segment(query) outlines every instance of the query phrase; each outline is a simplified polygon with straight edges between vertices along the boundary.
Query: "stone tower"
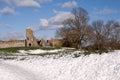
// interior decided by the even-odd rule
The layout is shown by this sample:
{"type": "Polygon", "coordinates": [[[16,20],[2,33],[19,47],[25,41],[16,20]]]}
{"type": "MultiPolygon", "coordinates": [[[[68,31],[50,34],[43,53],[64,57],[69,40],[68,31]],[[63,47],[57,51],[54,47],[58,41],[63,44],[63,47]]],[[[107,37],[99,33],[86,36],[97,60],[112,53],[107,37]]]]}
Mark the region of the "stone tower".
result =
{"type": "Polygon", "coordinates": [[[34,36],[32,29],[28,28],[27,30],[26,28],[26,46],[28,47],[33,46],[37,46],[37,40],[34,36]]]}

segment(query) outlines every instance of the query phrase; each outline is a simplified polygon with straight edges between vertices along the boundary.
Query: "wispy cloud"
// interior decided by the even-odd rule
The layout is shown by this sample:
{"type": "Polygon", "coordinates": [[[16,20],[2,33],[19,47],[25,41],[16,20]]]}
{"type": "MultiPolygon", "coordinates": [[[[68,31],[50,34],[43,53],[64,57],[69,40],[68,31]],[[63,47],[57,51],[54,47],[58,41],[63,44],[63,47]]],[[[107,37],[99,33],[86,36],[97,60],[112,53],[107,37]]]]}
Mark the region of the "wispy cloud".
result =
{"type": "Polygon", "coordinates": [[[52,2],[52,0],[37,0],[41,3],[39,4],[49,3],[47,2],[52,2]]]}
{"type": "Polygon", "coordinates": [[[0,0],[0,2],[2,2],[6,4],[10,4],[10,0],[0,0]]]}
{"type": "Polygon", "coordinates": [[[14,28],[13,25],[9,24],[5,24],[5,27],[8,29],[13,29],[14,28]]]}
{"type": "Polygon", "coordinates": [[[60,6],[63,8],[73,8],[77,6],[77,2],[75,1],[69,1],[64,3],[60,6]]]}
{"type": "Polygon", "coordinates": [[[120,25],[120,19],[117,19],[117,20],[119,23],[120,25]]]}
{"type": "Polygon", "coordinates": [[[109,14],[118,13],[119,11],[112,9],[108,8],[104,8],[100,10],[100,9],[95,8],[93,12],[95,14],[105,15],[109,14]]]}
{"type": "Polygon", "coordinates": [[[14,0],[14,4],[18,7],[40,7],[40,5],[37,1],[33,0],[14,0]]]}
{"type": "Polygon", "coordinates": [[[3,14],[8,14],[15,15],[15,10],[14,9],[9,7],[4,7],[6,8],[0,9],[0,14],[5,15],[3,14]]]}
{"type": "Polygon", "coordinates": [[[0,24],[0,29],[13,29],[14,28],[13,25],[9,24],[0,24]]]}
{"type": "Polygon", "coordinates": [[[0,40],[4,40],[15,39],[25,39],[25,34],[22,32],[7,32],[9,33],[1,34],[0,39],[0,40]]]}

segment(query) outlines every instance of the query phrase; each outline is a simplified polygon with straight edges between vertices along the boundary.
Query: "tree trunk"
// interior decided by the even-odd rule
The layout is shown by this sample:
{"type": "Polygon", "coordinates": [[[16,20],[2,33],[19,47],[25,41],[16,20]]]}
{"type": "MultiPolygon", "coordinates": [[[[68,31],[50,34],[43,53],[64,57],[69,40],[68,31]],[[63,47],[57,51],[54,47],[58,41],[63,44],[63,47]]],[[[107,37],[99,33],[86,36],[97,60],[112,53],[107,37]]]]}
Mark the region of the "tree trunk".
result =
{"type": "Polygon", "coordinates": [[[79,40],[76,45],[76,48],[81,50],[82,49],[81,46],[81,42],[79,40]]]}

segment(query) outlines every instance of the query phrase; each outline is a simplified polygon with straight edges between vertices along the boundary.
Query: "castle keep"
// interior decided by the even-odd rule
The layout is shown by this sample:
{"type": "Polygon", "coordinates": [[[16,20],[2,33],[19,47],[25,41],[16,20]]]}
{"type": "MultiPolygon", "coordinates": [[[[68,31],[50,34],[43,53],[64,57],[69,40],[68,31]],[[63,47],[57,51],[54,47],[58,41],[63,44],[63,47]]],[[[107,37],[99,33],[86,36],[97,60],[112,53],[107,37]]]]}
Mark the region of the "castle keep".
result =
{"type": "Polygon", "coordinates": [[[37,39],[34,37],[33,32],[30,28],[26,30],[26,46],[37,46],[38,44],[37,43],[37,39]]]}
{"type": "Polygon", "coordinates": [[[36,38],[33,33],[32,29],[28,28],[27,30],[26,28],[26,39],[24,40],[14,40],[4,41],[0,41],[0,48],[4,48],[13,47],[31,47],[44,46],[42,47],[49,46],[54,46],[58,45],[62,43],[62,41],[58,39],[53,39],[45,41],[44,39],[39,39],[41,40],[36,39],[36,38]]]}

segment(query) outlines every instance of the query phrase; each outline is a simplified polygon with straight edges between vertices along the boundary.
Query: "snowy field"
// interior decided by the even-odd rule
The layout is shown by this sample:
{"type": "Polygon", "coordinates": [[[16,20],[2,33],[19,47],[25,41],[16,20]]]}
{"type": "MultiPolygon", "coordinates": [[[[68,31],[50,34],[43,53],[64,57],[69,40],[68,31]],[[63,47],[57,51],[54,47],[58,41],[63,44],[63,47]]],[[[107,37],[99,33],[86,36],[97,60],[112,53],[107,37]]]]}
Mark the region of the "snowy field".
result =
{"type": "MultiPolygon", "coordinates": [[[[106,53],[101,54],[103,55],[96,54],[86,55],[88,56],[81,55],[81,56],[77,58],[73,58],[71,54],[71,56],[63,56],[58,58],[50,57],[31,56],[22,56],[22,58],[26,57],[23,60],[19,58],[12,60],[6,60],[0,59],[0,80],[120,80],[120,52],[119,50],[115,50],[117,51],[106,53]]],[[[35,50],[38,52],[32,51],[30,51],[35,53],[37,54],[41,52],[39,50],[35,50]]],[[[21,54],[23,54],[26,52],[24,51],[20,51],[21,54]]],[[[53,52],[57,52],[55,49],[53,52]]],[[[76,53],[75,51],[74,53],[76,53]]]]}

